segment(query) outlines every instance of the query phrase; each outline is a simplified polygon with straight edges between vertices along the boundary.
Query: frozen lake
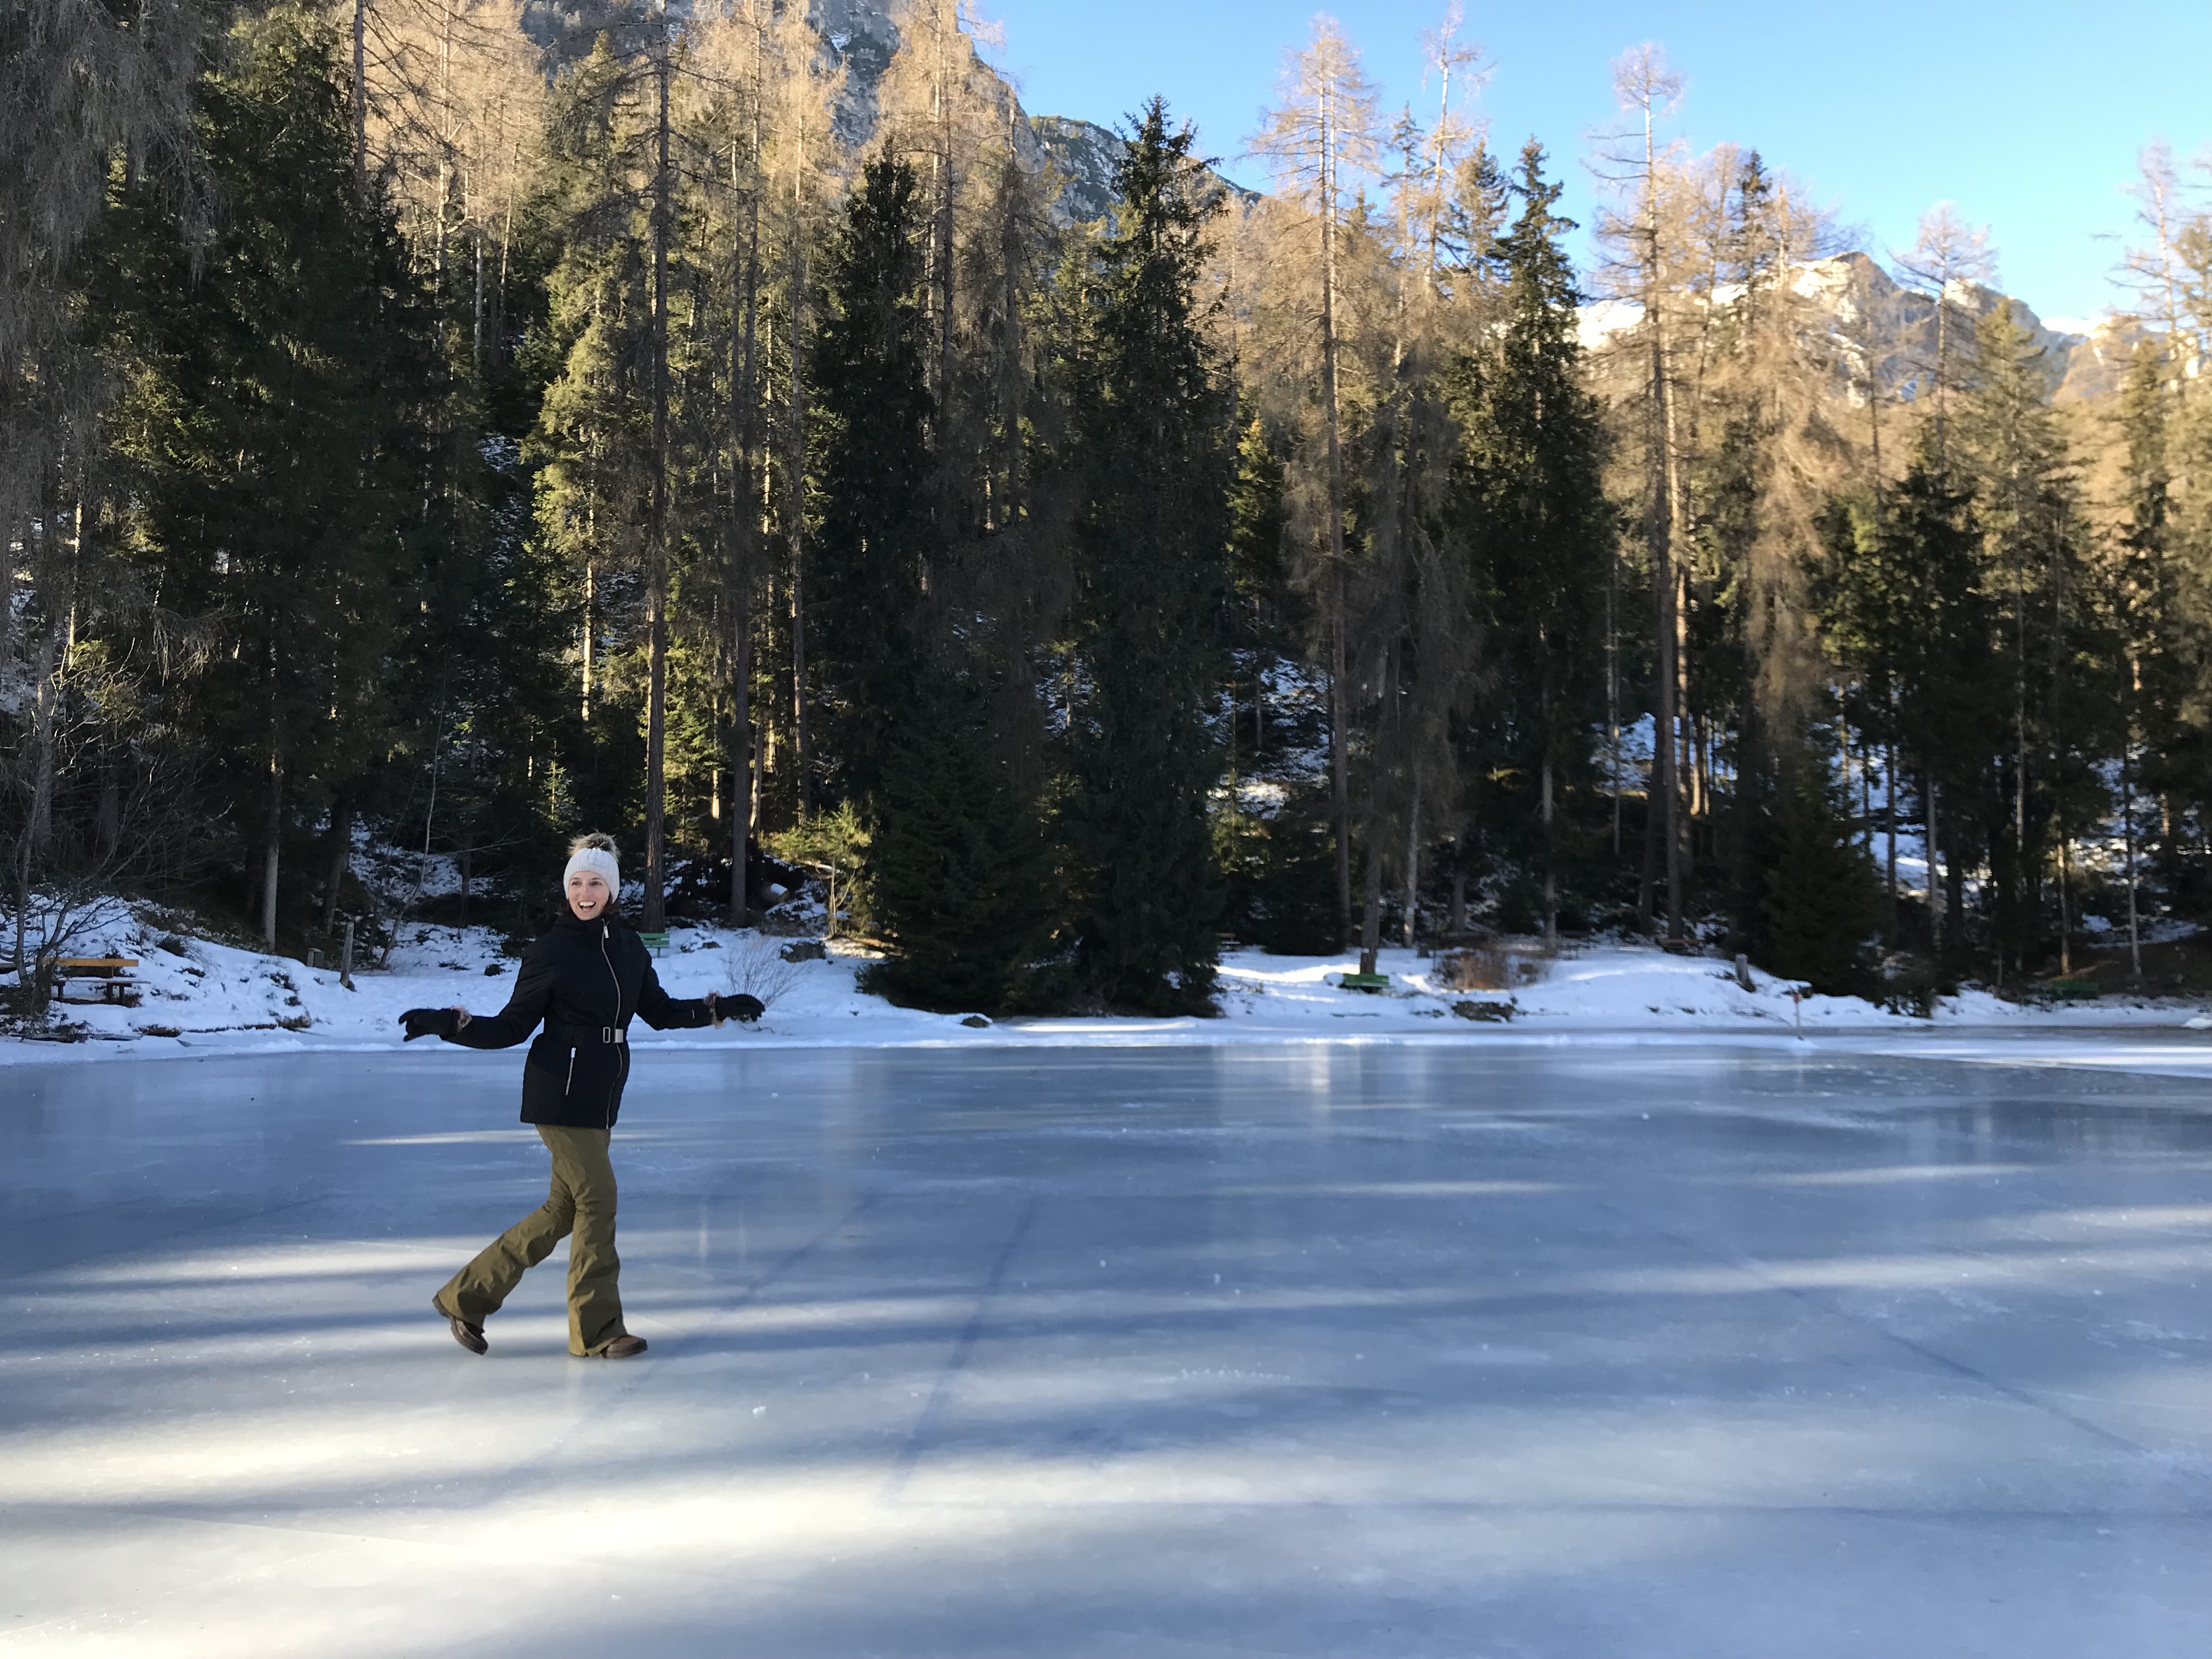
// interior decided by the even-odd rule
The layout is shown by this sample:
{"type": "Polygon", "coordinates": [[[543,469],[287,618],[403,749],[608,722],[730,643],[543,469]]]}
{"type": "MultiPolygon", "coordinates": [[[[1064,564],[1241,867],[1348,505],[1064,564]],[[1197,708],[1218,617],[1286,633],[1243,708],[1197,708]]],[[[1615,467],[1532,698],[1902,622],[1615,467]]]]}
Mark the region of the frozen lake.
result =
{"type": "Polygon", "coordinates": [[[2212,1084],[2190,1078],[1893,1057],[1820,1048],[1507,1043],[1486,1046],[641,1053],[616,1151],[629,1323],[653,1352],[626,1364],[566,1356],[557,1255],[489,1327],[491,1356],[471,1358],[428,1309],[428,1296],[472,1250],[543,1197],[544,1153],[514,1118],[520,1057],[422,1051],[16,1067],[0,1079],[0,1237],[10,1340],[0,1351],[0,1654],[748,1656],[751,1659],[1231,1659],[1231,1656],[1465,1659],[2200,1659],[2212,1650],[2212,1084]]]}

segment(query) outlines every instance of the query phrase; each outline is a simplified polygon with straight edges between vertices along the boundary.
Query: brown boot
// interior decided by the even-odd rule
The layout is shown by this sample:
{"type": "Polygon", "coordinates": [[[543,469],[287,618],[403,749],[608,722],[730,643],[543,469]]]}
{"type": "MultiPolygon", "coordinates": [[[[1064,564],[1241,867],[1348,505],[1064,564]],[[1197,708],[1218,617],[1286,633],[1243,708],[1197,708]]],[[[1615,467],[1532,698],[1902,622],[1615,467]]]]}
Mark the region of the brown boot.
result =
{"type": "Polygon", "coordinates": [[[480,1326],[468,1324],[457,1315],[448,1312],[434,1295],[433,1309],[447,1320],[451,1332],[457,1342],[474,1354],[481,1356],[488,1352],[488,1342],[480,1326]]]}
{"type": "Polygon", "coordinates": [[[611,1341],[597,1352],[592,1357],[617,1359],[632,1358],[645,1352],[647,1347],[647,1340],[635,1335],[626,1334],[611,1341]]]}

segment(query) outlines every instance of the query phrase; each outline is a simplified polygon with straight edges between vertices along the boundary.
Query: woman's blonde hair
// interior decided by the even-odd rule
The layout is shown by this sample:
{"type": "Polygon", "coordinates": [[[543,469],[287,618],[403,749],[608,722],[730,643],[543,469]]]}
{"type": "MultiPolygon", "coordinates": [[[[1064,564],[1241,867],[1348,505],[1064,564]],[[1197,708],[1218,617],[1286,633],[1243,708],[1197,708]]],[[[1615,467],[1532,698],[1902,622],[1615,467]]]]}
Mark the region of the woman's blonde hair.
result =
{"type": "Polygon", "coordinates": [[[599,850],[619,856],[616,842],[610,836],[598,831],[577,836],[572,841],[569,850],[571,855],[588,850],[599,850]]]}

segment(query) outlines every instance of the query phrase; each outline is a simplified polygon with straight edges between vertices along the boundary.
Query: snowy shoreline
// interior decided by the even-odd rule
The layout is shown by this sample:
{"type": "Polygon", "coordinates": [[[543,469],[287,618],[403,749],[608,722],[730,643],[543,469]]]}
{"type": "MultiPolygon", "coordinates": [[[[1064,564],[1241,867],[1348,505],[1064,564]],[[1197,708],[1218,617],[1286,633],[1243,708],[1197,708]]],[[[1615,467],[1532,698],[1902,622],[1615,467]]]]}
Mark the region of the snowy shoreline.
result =
{"type": "MultiPolygon", "coordinates": [[[[758,1027],[661,1034],[635,1025],[636,1046],[671,1049],[1224,1045],[1268,1043],[1662,1043],[1843,1038],[1938,1040],[1948,1052],[1961,1040],[2002,1038],[2008,1052],[2025,1036],[2130,1036],[2172,1031],[2212,1052],[2212,1041],[2182,1030],[2203,1010],[2196,1000],[2114,997],[2081,1006],[2027,1007],[1975,990],[1943,1001],[1931,1020],[1893,1013],[1857,998],[1808,997],[1793,1006],[1790,983],[1755,969],[1746,989],[1729,963],[1619,944],[1583,947],[1540,965],[1541,978],[1510,991],[1457,991],[1434,980],[1437,962],[1401,949],[1382,952],[1391,989],[1379,995],[1345,990],[1336,983],[1357,957],[1276,957],[1242,949],[1224,955],[1217,1018],[1025,1016],[969,1024],[975,1017],[902,1009],[859,990],[854,980],[866,958],[834,949],[824,960],[784,963],[785,939],[724,929],[680,929],[657,965],[663,984],[679,996],[749,989],[770,1005],[758,1027]],[[1464,1018],[1454,1009],[1471,1002],[1486,1018],[1464,1018]]],[[[397,1018],[405,1007],[459,1004],[486,1013],[505,1004],[517,966],[491,930],[408,926],[387,969],[358,972],[348,990],[334,970],[171,933],[143,921],[121,918],[87,953],[137,957],[137,1006],[72,1002],[60,1011],[85,1040],[0,1038],[0,1065],[222,1054],[380,1052],[401,1048],[397,1018]]]]}

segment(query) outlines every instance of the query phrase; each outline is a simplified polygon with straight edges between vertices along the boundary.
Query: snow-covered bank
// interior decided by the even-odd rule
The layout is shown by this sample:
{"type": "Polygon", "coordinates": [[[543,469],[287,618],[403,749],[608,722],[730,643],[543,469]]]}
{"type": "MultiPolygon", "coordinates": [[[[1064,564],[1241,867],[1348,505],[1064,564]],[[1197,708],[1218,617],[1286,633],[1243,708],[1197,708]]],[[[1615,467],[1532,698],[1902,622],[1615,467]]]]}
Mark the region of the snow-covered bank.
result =
{"type": "MultiPolygon", "coordinates": [[[[1379,965],[1393,982],[1382,994],[1345,990],[1337,983],[1355,957],[1283,957],[1237,950],[1224,960],[1219,1018],[1030,1018],[994,1022],[897,1008],[857,988],[861,958],[834,950],[824,961],[783,962],[784,939],[727,930],[678,930],[658,969],[675,994],[749,990],[770,1005],[759,1025],[714,1032],[634,1033],[640,1047],[735,1042],[781,1047],[1494,1039],[1500,1036],[1615,1032],[1656,1039],[1669,1035],[1905,1034],[1993,1026],[2021,1032],[2182,1027],[2201,1007],[2182,1000],[2113,998],[2069,1008],[2033,1008],[1974,991],[1942,1002],[1933,1021],[1914,1020],[1854,998],[1790,997],[1790,984],[1755,969],[1747,990],[1727,963],[1620,945],[1589,947],[1547,963],[1539,981],[1510,991],[1455,991],[1438,979],[1436,963],[1404,951],[1384,951],[1379,965]]],[[[397,1047],[398,1014],[410,1006],[459,1005],[488,1012],[506,1001],[517,967],[489,930],[407,927],[387,969],[357,971],[349,989],[334,970],[175,933],[121,916],[85,953],[137,957],[137,1006],[70,1003],[57,1012],[85,1041],[0,1039],[0,1063],[112,1057],[397,1047]]]]}

